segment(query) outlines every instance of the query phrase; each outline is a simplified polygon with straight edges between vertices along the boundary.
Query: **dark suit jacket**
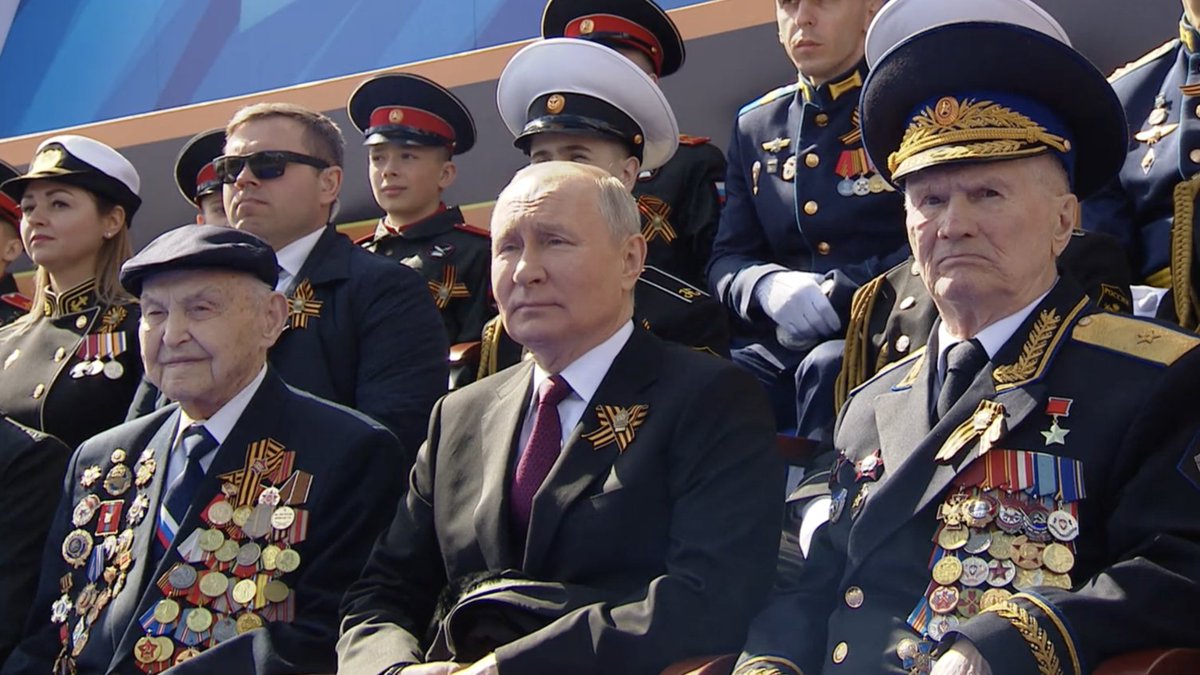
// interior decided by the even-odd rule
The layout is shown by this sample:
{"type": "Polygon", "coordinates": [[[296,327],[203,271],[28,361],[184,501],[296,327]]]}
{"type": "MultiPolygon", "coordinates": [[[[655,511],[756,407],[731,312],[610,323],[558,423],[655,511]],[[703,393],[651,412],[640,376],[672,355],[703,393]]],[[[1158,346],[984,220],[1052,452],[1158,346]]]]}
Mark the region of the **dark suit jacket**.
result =
{"type": "MultiPolygon", "coordinates": [[[[178,548],[194,531],[210,527],[200,519],[203,511],[222,490],[221,475],[244,468],[250,445],[269,438],[295,454],[293,469],[311,474],[311,490],[300,508],[308,513],[307,538],[293,546],[302,558],[298,569],[280,578],[294,592],[295,618],[289,623],[274,621],[210,648],[171,673],[313,673],[333,670],[338,604],[345,589],[359,574],[376,536],[387,525],[403,488],[402,468],[410,460],[389,431],[366,417],[288,387],[270,371],[216,455],[170,549],[157,565],[152,566],[152,540],[179,413],[175,404],[91,438],[77,450],[68,467],[60,503],[44,554],[42,574],[26,637],[5,666],[4,674],[48,673],[61,648],[59,625],[50,622],[52,604],[63,594],[59,579],[68,574],[74,581],[67,595],[76,604],[87,582],[87,565],[72,569],[65,560],[60,547],[75,526],[72,521],[77,504],[89,494],[124,503],[119,516],[121,528],[133,531],[132,561],[122,588],[98,615],[76,660],[79,673],[140,674],[134,658],[135,644],[147,634],[139,620],[165,596],[157,582],[182,559],[178,548]],[[132,486],[122,494],[110,494],[104,478],[85,488],[82,481],[85,470],[96,465],[107,476],[114,464],[122,463],[135,474],[144,465],[143,452],[156,463],[151,479],[143,486],[132,486]],[[138,494],[148,496],[147,516],[134,524],[128,516],[138,494]],[[112,454],[117,447],[126,451],[122,462],[113,462],[112,454]]],[[[100,515],[78,527],[90,533],[99,528],[100,515]]],[[[185,597],[175,598],[185,610],[194,605],[185,597]]],[[[72,631],[80,618],[73,610],[69,618],[72,631]]],[[[209,563],[201,562],[192,566],[203,573],[209,563]]],[[[176,640],[176,653],[185,647],[176,640]]],[[[106,589],[103,578],[95,586],[106,589]]]]}
{"type": "Polygon", "coordinates": [[[287,329],[270,352],[270,361],[287,384],[367,414],[391,429],[408,449],[418,448],[424,436],[430,410],[437,398],[446,392],[448,380],[448,343],[442,322],[423,279],[409,268],[366,251],[328,225],[295,279],[294,288],[308,280],[321,306],[319,317],[308,320],[306,327],[287,329]]]}
{"type": "Polygon", "coordinates": [[[71,451],[58,439],[17,423],[0,414],[0,475],[4,482],[4,489],[0,491],[0,531],[6,532],[4,545],[0,549],[0,665],[20,640],[23,625],[33,599],[42,551],[58,499],[64,470],[71,451]]]}
{"type": "Polygon", "coordinates": [[[507,500],[516,441],[529,397],[532,363],[521,364],[448,395],[434,410],[428,441],[419,454],[406,503],[375,550],[363,576],[346,597],[338,666],[346,673],[377,673],[395,664],[423,661],[425,631],[440,589],[469,574],[517,568],[532,579],[560,583],[577,595],[589,592],[602,597],[495,651],[503,673],[655,673],[680,658],[719,651],[738,641],[767,588],[777,546],[782,473],[773,449],[773,426],[760,388],[746,375],[724,361],[663,342],[638,328],[618,355],[534,502],[525,550],[516,550],[510,538],[507,500]],[[646,419],[622,453],[612,444],[596,448],[583,434],[599,430],[597,404],[626,407],[648,404],[646,419]]]}
{"type": "MultiPolygon", "coordinates": [[[[1098,311],[1077,287],[1063,278],[978,376],[968,390],[940,421],[933,419],[935,352],[922,349],[857,389],[841,412],[834,441],[842,456],[830,478],[837,506],[815,536],[807,560],[781,571],[768,608],[754,621],[741,668],[774,667],[776,672],[909,673],[899,655],[901,642],[921,637],[906,621],[931,590],[931,555],[938,551],[939,508],[955,486],[984,488],[979,475],[988,458],[1019,450],[1039,453],[1062,467],[1080,461],[1083,490],[1070,504],[1051,493],[1052,509],[1075,508],[1079,525],[1068,589],[1033,583],[1028,587],[999,583],[1016,594],[1002,612],[958,605],[962,623],[948,635],[970,638],[998,675],[1038,674],[1033,645],[1055,653],[1064,674],[1082,675],[1112,655],[1159,646],[1200,646],[1200,628],[1190,611],[1200,599],[1200,471],[1196,463],[1199,420],[1191,403],[1200,393],[1200,340],[1162,324],[1098,311]],[[1005,425],[983,457],[978,436],[947,462],[934,459],[954,430],[972,428],[981,401],[1003,405],[1005,425]],[[1059,443],[1051,443],[1051,397],[1072,401],[1057,423],[1070,431],[1059,443]],[[857,462],[879,451],[882,463],[874,475],[859,475],[857,462]]],[[[948,584],[965,593],[967,584],[948,584]]],[[[993,532],[995,520],[980,529],[993,532]]]]}

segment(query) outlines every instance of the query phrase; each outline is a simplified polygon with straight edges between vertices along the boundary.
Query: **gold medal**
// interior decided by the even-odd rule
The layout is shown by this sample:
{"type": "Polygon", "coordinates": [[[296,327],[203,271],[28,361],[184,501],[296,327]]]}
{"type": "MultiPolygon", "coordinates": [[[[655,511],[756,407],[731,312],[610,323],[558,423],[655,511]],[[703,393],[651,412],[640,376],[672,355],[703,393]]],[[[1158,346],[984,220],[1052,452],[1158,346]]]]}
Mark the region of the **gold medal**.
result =
{"type": "Polygon", "coordinates": [[[234,511],[232,505],[226,500],[215,501],[209,508],[208,513],[208,519],[213,525],[220,526],[226,525],[232,520],[234,511]]]}
{"type": "Polygon", "coordinates": [[[199,584],[201,592],[206,596],[212,598],[218,597],[224,594],[228,588],[229,584],[228,578],[220,572],[212,571],[201,578],[199,584]]]}
{"type": "Polygon", "coordinates": [[[161,636],[154,639],[159,644],[159,661],[169,661],[175,650],[175,645],[171,638],[165,636],[161,636]]]}
{"type": "Polygon", "coordinates": [[[278,603],[286,601],[290,591],[288,587],[284,582],[277,580],[272,580],[265,586],[264,595],[268,601],[274,603],[278,603]]]}
{"type": "Polygon", "coordinates": [[[188,615],[186,619],[187,628],[192,631],[198,633],[202,633],[207,631],[211,628],[213,621],[213,615],[207,608],[194,608],[188,615]]]}
{"type": "Polygon", "coordinates": [[[155,607],[153,615],[155,620],[162,624],[173,624],[179,617],[181,609],[179,604],[174,600],[168,598],[160,601],[155,607]]]}
{"type": "Polygon", "coordinates": [[[956,550],[964,547],[969,540],[969,531],[964,527],[945,527],[938,533],[938,545],[949,551],[956,550]]]}
{"type": "Polygon", "coordinates": [[[273,571],[277,568],[277,564],[281,549],[274,545],[269,545],[262,549],[261,558],[263,565],[263,569],[267,571],[273,571]]]}
{"type": "Polygon", "coordinates": [[[284,573],[289,573],[295,571],[299,567],[301,560],[300,555],[293,549],[285,549],[279,553],[276,565],[277,569],[284,573]]]}
{"type": "Polygon", "coordinates": [[[264,626],[264,622],[262,618],[251,612],[247,612],[238,617],[237,622],[237,628],[238,634],[243,634],[250,631],[264,626]]]}
{"type": "Polygon", "coordinates": [[[242,528],[248,521],[253,512],[253,507],[247,505],[243,505],[236,508],[233,512],[232,519],[235,525],[242,528]]]}
{"type": "Polygon", "coordinates": [[[198,656],[201,652],[195,648],[188,648],[179,652],[174,659],[174,665],[178,665],[198,656]]]}
{"type": "Polygon", "coordinates": [[[1043,558],[1043,551],[1041,547],[1035,543],[1030,542],[1021,545],[1017,547],[1013,560],[1018,567],[1027,570],[1036,570],[1042,566],[1043,558]]]}
{"type": "Polygon", "coordinates": [[[1012,544],[1014,537],[1012,535],[997,531],[992,533],[992,541],[988,551],[989,555],[995,559],[1004,560],[1011,559],[1013,555],[1013,549],[1012,544]]]}
{"type": "Polygon", "coordinates": [[[1013,582],[1013,587],[1020,591],[1023,591],[1043,585],[1044,573],[1040,568],[1038,569],[1018,569],[1013,582]]]}
{"type": "Polygon", "coordinates": [[[1048,571],[1043,574],[1043,585],[1058,588],[1065,590],[1070,590],[1072,586],[1071,580],[1069,574],[1060,574],[1048,571]]]}
{"type": "Polygon", "coordinates": [[[998,588],[993,588],[984,593],[980,602],[980,611],[985,610],[995,605],[1008,601],[1012,594],[1006,590],[998,588]]]}
{"type": "Polygon", "coordinates": [[[274,529],[279,530],[285,530],[292,526],[295,520],[295,511],[291,506],[281,506],[275,510],[271,517],[271,524],[274,529]]]}
{"type": "Polygon", "coordinates": [[[110,459],[113,464],[119,464],[124,463],[127,457],[126,451],[121,448],[115,448],[110,455],[110,459]]]}
{"type": "Polygon", "coordinates": [[[119,496],[125,493],[129,489],[133,482],[133,477],[129,468],[123,464],[115,464],[109,471],[104,481],[104,488],[113,496],[119,496]]]}
{"type": "Polygon", "coordinates": [[[74,568],[82,567],[90,556],[94,545],[93,539],[90,533],[81,529],[76,529],[69,533],[64,540],[61,549],[64,560],[74,568]]]}
{"type": "Polygon", "coordinates": [[[932,571],[932,577],[935,582],[942,586],[948,586],[956,582],[961,577],[963,570],[963,565],[956,557],[948,555],[944,557],[935,564],[932,571]]]}
{"type": "Polygon", "coordinates": [[[155,663],[161,660],[162,647],[154,637],[146,636],[141,638],[135,643],[134,650],[135,659],[140,663],[145,664],[150,664],[155,663]]]}
{"type": "Polygon", "coordinates": [[[139,487],[143,487],[150,482],[157,468],[156,459],[150,458],[142,461],[137,465],[135,473],[135,484],[139,487]]]}
{"type": "Polygon", "coordinates": [[[1065,574],[1069,572],[1073,569],[1075,561],[1075,556],[1067,546],[1059,543],[1050,543],[1042,553],[1042,562],[1047,569],[1056,574],[1065,574]]]}
{"type": "Polygon", "coordinates": [[[201,550],[212,553],[221,548],[225,540],[224,533],[214,527],[203,531],[200,536],[199,543],[201,550]]]}
{"type": "Polygon", "coordinates": [[[240,604],[245,605],[251,604],[254,600],[257,592],[257,588],[253,579],[242,579],[235,584],[232,593],[234,600],[240,604]]]}
{"type": "Polygon", "coordinates": [[[229,562],[237,558],[240,547],[235,541],[229,540],[225,540],[219,548],[213,554],[216,559],[221,562],[229,562]]]}

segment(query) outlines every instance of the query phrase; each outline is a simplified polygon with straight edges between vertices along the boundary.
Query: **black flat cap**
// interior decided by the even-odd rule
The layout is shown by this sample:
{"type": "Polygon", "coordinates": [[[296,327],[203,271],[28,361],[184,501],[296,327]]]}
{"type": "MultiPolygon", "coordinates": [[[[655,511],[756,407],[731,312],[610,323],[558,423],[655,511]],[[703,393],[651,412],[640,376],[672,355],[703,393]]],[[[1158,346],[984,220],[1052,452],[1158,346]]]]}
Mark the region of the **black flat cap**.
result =
{"type": "Polygon", "coordinates": [[[172,271],[195,269],[212,269],[236,271],[252,275],[273,288],[278,280],[278,263],[273,249],[264,241],[253,235],[228,227],[189,224],[168,231],[158,237],[122,265],[119,282],[132,294],[140,297],[144,280],[155,274],[172,271]]]}

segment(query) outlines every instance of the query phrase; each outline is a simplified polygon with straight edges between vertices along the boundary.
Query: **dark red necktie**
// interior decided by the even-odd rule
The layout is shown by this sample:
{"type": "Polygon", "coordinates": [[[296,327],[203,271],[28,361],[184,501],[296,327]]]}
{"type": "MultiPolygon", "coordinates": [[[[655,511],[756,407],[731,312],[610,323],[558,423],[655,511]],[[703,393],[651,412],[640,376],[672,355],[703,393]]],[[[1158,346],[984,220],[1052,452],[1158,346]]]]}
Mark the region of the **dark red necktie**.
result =
{"type": "Polygon", "coordinates": [[[534,416],[532,431],[519,459],[513,478],[510,502],[511,515],[516,534],[523,539],[528,529],[533,497],[548,475],[561,451],[562,427],[557,407],[572,391],[569,384],[559,375],[555,375],[541,383],[538,392],[538,402],[534,416]]]}

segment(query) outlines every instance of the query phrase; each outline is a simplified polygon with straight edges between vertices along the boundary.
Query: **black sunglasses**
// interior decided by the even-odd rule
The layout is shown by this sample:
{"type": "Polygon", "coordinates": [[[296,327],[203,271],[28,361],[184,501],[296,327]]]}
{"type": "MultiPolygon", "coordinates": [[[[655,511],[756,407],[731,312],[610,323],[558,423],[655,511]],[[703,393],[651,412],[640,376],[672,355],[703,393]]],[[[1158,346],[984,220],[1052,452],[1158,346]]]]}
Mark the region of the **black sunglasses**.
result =
{"type": "Polygon", "coordinates": [[[214,159],[213,164],[216,175],[222,183],[233,184],[247,165],[255,176],[263,181],[281,177],[289,163],[304,164],[322,170],[329,167],[331,163],[319,158],[294,152],[267,150],[245,155],[223,155],[214,159]]]}

